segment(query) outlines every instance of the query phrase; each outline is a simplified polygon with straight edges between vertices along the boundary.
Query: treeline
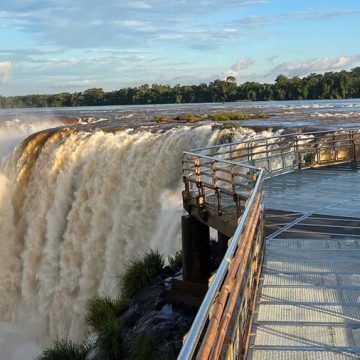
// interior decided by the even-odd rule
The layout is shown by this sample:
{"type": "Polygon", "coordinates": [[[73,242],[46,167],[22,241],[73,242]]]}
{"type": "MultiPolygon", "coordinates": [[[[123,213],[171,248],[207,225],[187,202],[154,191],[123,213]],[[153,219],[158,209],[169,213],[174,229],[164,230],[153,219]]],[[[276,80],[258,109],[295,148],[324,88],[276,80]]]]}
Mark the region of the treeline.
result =
{"type": "Polygon", "coordinates": [[[296,76],[289,78],[283,75],[277,77],[274,84],[253,82],[246,82],[237,86],[235,77],[230,76],[225,80],[216,80],[208,84],[202,83],[198,85],[186,86],[177,85],[173,86],[155,84],[151,86],[147,84],[132,88],[128,88],[107,92],[100,88],[92,88],[83,92],[69,93],[62,93],[51,95],[32,95],[8,97],[0,97],[0,108],[40,107],[60,107],[83,106],[114,105],[161,104],[178,103],[227,102],[246,100],[251,101],[285,100],[330,99],[360,98],[360,67],[356,67],[350,71],[328,72],[321,74],[314,73],[302,78],[296,76]]]}

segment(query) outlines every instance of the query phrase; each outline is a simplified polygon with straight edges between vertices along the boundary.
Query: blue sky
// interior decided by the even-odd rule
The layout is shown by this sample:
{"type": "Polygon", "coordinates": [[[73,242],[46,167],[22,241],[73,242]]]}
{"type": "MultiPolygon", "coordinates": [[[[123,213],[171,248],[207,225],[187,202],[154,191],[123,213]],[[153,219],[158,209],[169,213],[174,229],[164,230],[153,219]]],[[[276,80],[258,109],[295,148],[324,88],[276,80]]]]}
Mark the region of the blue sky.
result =
{"type": "Polygon", "coordinates": [[[360,33],[360,2],[353,0],[321,0],[317,1],[269,0],[56,0],[1,0],[0,15],[0,95],[12,95],[82,91],[91,87],[103,87],[106,91],[145,83],[182,84],[196,84],[231,75],[236,76],[239,83],[249,80],[273,82],[276,76],[281,73],[290,76],[352,68],[360,65],[360,51],[358,37],[360,33]]]}

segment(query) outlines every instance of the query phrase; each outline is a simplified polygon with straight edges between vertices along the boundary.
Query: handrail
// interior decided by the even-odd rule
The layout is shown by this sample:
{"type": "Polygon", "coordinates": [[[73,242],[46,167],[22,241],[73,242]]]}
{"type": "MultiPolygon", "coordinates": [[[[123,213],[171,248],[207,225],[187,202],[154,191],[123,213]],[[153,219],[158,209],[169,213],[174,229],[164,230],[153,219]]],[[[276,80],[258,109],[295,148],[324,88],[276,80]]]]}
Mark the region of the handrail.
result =
{"type": "Polygon", "coordinates": [[[189,359],[193,356],[207,319],[211,307],[224,279],[232,258],[238,245],[239,238],[243,231],[247,220],[248,215],[250,212],[257,196],[264,177],[264,170],[261,168],[256,184],[248,201],[247,205],[238,225],[223,259],[217,271],[214,279],[198,311],[191,328],[188,334],[178,357],[178,360],[184,360],[189,359]]]}
{"type": "MultiPolygon", "coordinates": [[[[268,137],[264,137],[262,138],[243,141],[234,142],[223,144],[215,145],[207,147],[197,148],[191,150],[195,153],[201,151],[214,149],[219,148],[226,146],[235,145],[246,144],[256,142],[281,138],[287,138],[296,136],[300,135],[302,136],[307,135],[311,135],[330,134],[342,132],[347,132],[351,131],[358,130],[360,131],[360,126],[354,126],[356,127],[347,128],[336,130],[331,129],[327,130],[322,130],[310,132],[297,132],[286,134],[268,137]]],[[[306,140],[301,138],[300,138],[299,140],[306,140]]]]}
{"type": "MultiPolygon", "coordinates": [[[[184,206],[189,197],[193,197],[198,193],[196,205],[200,211],[213,209],[213,204],[206,202],[207,191],[214,191],[218,197],[219,216],[223,215],[221,199],[221,192],[233,193],[235,202],[243,195],[236,189],[250,189],[250,193],[242,198],[245,202],[242,213],[237,212],[238,225],[231,239],[230,244],[200,307],[178,357],[178,360],[188,360],[192,358],[200,346],[199,342],[204,332],[206,324],[211,318],[210,313],[212,305],[216,303],[218,295],[225,289],[221,288],[229,275],[228,271],[235,256],[240,256],[239,249],[244,231],[248,231],[249,216],[252,212],[256,200],[261,191],[262,182],[266,177],[308,167],[320,166],[342,162],[356,162],[359,157],[360,143],[360,127],[337,131],[322,131],[303,133],[296,133],[252,140],[242,142],[230,143],[184,152],[185,158],[183,162],[186,166],[184,170],[185,191],[184,206]],[[226,154],[230,154],[229,160],[220,157],[221,153],[212,155],[199,153],[200,151],[214,149],[223,147],[230,147],[226,154]],[[268,140],[296,137],[288,146],[268,149],[268,145],[276,145],[277,142],[268,144],[268,140]],[[257,146],[266,146],[266,151],[254,152],[249,148],[240,149],[232,147],[243,144],[258,143],[266,141],[266,143],[257,146]],[[240,180],[236,178],[235,168],[245,168],[248,172],[240,180]],[[324,134],[314,142],[301,144],[301,140],[307,140],[306,135],[311,136],[324,134]],[[230,180],[217,177],[216,171],[228,173],[232,176],[230,180]],[[280,167],[274,168],[273,158],[280,158],[280,167]],[[236,151],[248,150],[248,154],[236,154],[236,151]],[[285,156],[290,156],[291,163],[287,165],[285,156]],[[213,185],[205,183],[209,178],[214,181],[213,185]],[[257,159],[252,156],[261,154],[265,155],[257,159]],[[190,184],[196,185],[190,193],[190,184]],[[202,163],[201,158],[210,161],[202,163]],[[328,134],[333,136],[329,142],[328,134]],[[262,164],[262,166],[256,166],[256,162],[262,164]],[[228,183],[232,184],[232,188],[228,188],[228,183]],[[224,166],[230,166],[230,170],[224,166]]],[[[223,331],[220,339],[213,350],[217,359],[224,336],[223,331]]],[[[235,282],[238,290],[241,281],[248,279],[243,277],[235,282]]],[[[256,243],[256,239],[251,236],[249,246],[256,243]]],[[[209,343],[213,337],[209,337],[206,342],[209,343]]],[[[249,266],[247,262],[240,266],[249,266]]],[[[263,236],[260,231],[257,236],[263,236]]],[[[255,291],[253,286],[249,291],[255,291]]],[[[256,219],[261,224],[262,220],[256,219]]],[[[225,323],[229,320],[226,316],[225,323]]],[[[257,226],[255,223],[250,226],[257,226]]],[[[244,350],[248,346],[244,345],[244,350]]],[[[204,337],[208,336],[207,332],[204,337]]]]}
{"type": "MultiPolygon", "coordinates": [[[[221,162],[226,164],[235,166],[239,165],[239,164],[229,160],[223,159],[218,158],[213,156],[204,155],[192,152],[184,151],[183,154],[189,155],[195,157],[199,157],[213,161],[216,160],[217,162],[221,162]]],[[[257,170],[261,170],[260,168],[247,164],[241,164],[241,166],[250,169],[257,170]]]]}

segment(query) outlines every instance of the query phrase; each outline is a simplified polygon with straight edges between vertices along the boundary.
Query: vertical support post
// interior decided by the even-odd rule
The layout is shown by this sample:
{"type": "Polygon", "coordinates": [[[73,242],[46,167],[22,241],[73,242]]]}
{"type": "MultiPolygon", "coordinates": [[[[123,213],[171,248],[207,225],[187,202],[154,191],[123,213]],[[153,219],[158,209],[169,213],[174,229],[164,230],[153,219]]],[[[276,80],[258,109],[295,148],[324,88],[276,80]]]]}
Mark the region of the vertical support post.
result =
{"type": "Polygon", "coordinates": [[[218,241],[219,255],[221,259],[223,258],[227,250],[228,246],[229,237],[228,236],[224,234],[219,231],[218,232],[218,241]]]}
{"type": "Polygon", "coordinates": [[[295,158],[297,169],[299,169],[300,170],[302,166],[301,161],[301,152],[299,150],[298,137],[299,136],[295,135],[295,141],[294,146],[295,158]]]}
{"type": "Polygon", "coordinates": [[[357,158],[356,145],[354,137],[354,133],[351,129],[350,134],[350,141],[352,145],[352,152],[353,154],[351,164],[351,168],[353,169],[357,169],[357,158]]]}
{"type": "Polygon", "coordinates": [[[196,282],[206,282],[210,275],[210,236],[209,227],[188,214],[187,215],[182,216],[182,239],[183,261],[183,278],[185,281],[196,282]]]}

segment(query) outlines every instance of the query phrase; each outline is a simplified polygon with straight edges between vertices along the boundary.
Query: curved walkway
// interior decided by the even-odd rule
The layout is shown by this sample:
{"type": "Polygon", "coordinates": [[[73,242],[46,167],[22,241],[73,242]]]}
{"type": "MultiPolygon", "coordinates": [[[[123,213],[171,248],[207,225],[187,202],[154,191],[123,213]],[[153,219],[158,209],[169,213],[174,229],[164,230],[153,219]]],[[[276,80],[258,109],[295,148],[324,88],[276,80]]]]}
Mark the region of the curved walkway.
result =
{"type": "Polygon", "coordinates": [[[251,335],[248,359],[270,360],[287,359],[311,360],[324,359],[360,359],[360,200],[360,173],[346,168],[325,168],[291,173],[265,181],[265,203],[268,210],[267,229],[271,233],[267,238],[265,248],[265,259],[263,264],[254,322],[251,335]]]}

